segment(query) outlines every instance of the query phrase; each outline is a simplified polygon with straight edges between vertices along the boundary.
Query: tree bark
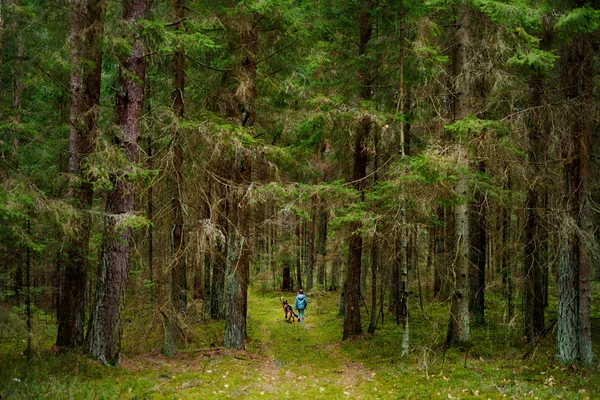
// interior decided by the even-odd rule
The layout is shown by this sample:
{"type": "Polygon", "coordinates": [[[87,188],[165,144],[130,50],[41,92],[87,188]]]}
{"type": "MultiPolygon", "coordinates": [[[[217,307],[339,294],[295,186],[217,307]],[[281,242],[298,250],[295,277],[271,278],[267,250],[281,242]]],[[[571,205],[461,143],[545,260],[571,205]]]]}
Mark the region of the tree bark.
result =
{"type": "MultiPolygon", "coordinates": [[[[241,161],[241,165],[236,166],[236,175],[234,180],[238,187],[234,195],[232,203],[233,228],[230,232],[228,250],[226,280],[226,321],[224,345],[228,348],[239,349],[245,349],[246,331],[247,297],[249,270],[250,206],[247,197],[249,188],[252,180],[251,169],[251,158],[250,154],[244,154],[241,161]]],[[[240,41],[242,56],[240,78],[241,84],[236,95],[240,106],[239,113],[239,120],[242,127],[250,128],[254,125],[255,117],[256,78],[258,47],[258,23],[261,16],[255,11],[243,23],[240,41]]]]}
{"type": "MultiPolygon", "coordinates": [[[[374,334],[377,320],[377,275],[379,267],[379,245],[377,235],[377,226],[376,226],[371,248],[371,307],[370,320],[368,329],[368,333],[374,334]]],[[[379,134],[377,131],[374,136],[375,152],[373,160],[373,184],[374,186],[378,183],[379,155],[379,134]]]]}
{"type": "Polygon", "coordinates": [[[227,216],[229,206],[229,202],[223,199],[220,208],[221,208],[218,220],[218,224],[223,234],[222,239],[217,242],[216,247],[216,253],[212,258],[212,272],[211,295],[211,309],[210,314],[213,319],[225,319],[225,276],[227,253],[227,245],[229,238],[231,228],[227,216]]]}
{"type": "MultiPolygon", "coordinates": [[[[147,196],[148,196],[147,201],[146,214],[147,218],[150,223],[148,227],[148,247],[147,251],[148,273],[148,280],[150,284],[149,291],[150,303],[154,305],[154,265],[153,261],[154,255],[154,239],[153,235],[154,231],[154,224],[153,220],[154,216],[153,190],[153,186],[151,183],[148,187],[147,196]]],[[[153,149],[152,138],[148,136],[147,152],[148,160],[147,162],[149,171],[153,169],[153,160],[152,155],[153,149]]]]}
{"type": "MultiPolygon", "coordinates": [[[[458,167],[462,169],[455,187],[455,193],[459,200],[460,204],[456,205],[454,210],[455,226],[455,245],[456,253],[451,267],[453,271],[454,280],[452,290],[450,316],[447,338],[447,343],[457,343],[469,341],[468,285],[469,271],[469,221],[467,197],[468,185],[467,178],[465,174],[469,166],[469,155],[464,143],[459,139],[457,146],[458,167]]],[[[453,54],[453,76],[455,80],[455,95],[453,104],[454,120],[464,119],[469,113],[469,100],[470,93],[468,63],[468,48],[470,40],[469,26],[470,22],[470,10],[468,5],[461,4],[458,11],[456,36],[457,40],[453,54]]]]}
{"type": "Polygon", "coordinates": [[[249,251],[248,244],[249,222],[249,205],[245,196],[246,191],[241,182],[249,182],[251,175],[250,166],[251,168],[250,155],[245,155],[242,166],[237,168],[241,179],[235,182],[240,186],[234,195],[231,203],[232,207],[230,220],[233,228],[230,232],[228,239],[228,245],[225,283],[226,287],[225,317],[226,321],[224,342],[225,348],[240,349],[245,349],[246,330],[247,296],[249,269],[249,251]]]}
{"type": "MultiPolygon", "coordinates": [[[[344,317],[343,341],[352,335],[356,335],[362,332],[360,309],[360,282],[363,240],[360,231],[362,224],[354,221],[350,226],[349,252],[348,263],[348,272],[345,284],[346,298],[344,317]]],[[[355,190],[364,198],[364,181],[368,160],[368,152],[367,145],[370,134],[372,121],[370,116],[364,114],[359,121],[354,146],[354,165],[352,179],[355,190]]],[[[372,22],[368,10],[362,9],[359,13],[359,36],[358,53],[359,57],[364,57],[367,53],[367,47],[372,35],[372,22]]],[[[368,65],[364,65],[360,68],[359,75],[362,87],[360,97],[364,100],[371,99],[371,89],[372,79],[368,65]]]]}
{"type": "MultiPolygon", "coordinates": [[[[108,195],[104,223],[104,232],[101,258],[97,283],[95,303],[91,313],[86,346],[90,355],[107,365],[117,365],[120,361],[120,345],[122,328],[120,318],[120,313],[129,271],[130,244],[132,237],[132,228],[126,225],[127,219],[133,215],[135,190],[133,182],[128,180],[127,175],[130,167],[111,177],[113,188],[108,195]]],[[[128,164],[135,162],[141,129],[142,104],[144,99],[145,61],[145,47],[140,34],[142,29],[138,24],[141,19],[145,18],[147,11],[147,2],[142,0],[135,1],[127,0],[123,2],[123,18],[133,31],[131,35],[132,47],[131,53],[121,60],[121,72],[116,100],[116,111],[117,123],[120,128],[120,135],[114,140],[124,152],[128,164]]]]}
{"type": "Polygon", "coordinates": [[[298,290],[302,288],[302,258],[302,244],[301,225],[301,221],[300,217],[296,217],[296,239],[297,237],[296,246],[296,278],[298,290]]]}
{"type": "MultiPolygon", "coordinates": [[[[173,106],[176,121],[173,125],[172,142],[171,146],[173,161],[173,169],[171,195],[172,226],[171,233],[172,257],[169,269],[169,303],[166,315],[167,316],[163,349],[165,355],[172,357],[176,354],[179,331],[177,323],[178,315],[185,311],[186,303],[186,267],[184,250],[185,246],[183,209],[182,205],[184,184],[183,169],[183,152],[180,123],[184,116],[184,109],[185,65],[183,45],[179,44],[175,50],[172,61],[174,75],[173,106]]],[[[184,29],[183,23],[186,9],[185,0],[173,0],[174,18],[175,18],[174,29],[180,32],[184,29]]]]}
{"type": "MultiPolygon", "coordinates": [[[[510,245],[511,241],[511,225],[510,221],[511,209],[510,201],[508,205],[504,205],[502,212],[502,249],[501,272],[503,287],[503,296],[507,303],[507,310],[505,320],[507,322],[511,320],[513,315],[513,293],[512,270],[510,261],[511,257],[510,245]]],[[[511,187],[511,181],[509,176],[505,186],[505,190],[510,191],[511,187]]]]}
{"type": "MultiPolygon", "coordinates": [[[[560,362],[567,364],[578,363],[590,366],[594,360],[591,340],[590,299],[591,260],[590,241],[592,237],[591,224],[591,210],[589,202],[591,169],[590,164],[590,150],[593,121],[590,117],[593,109],[593,78],[594,74],[592,41],[586,34],[567,45],[562,58],[562,80],[566,86],[567,112],[573,118],[569,122],[565,148],[571,150],[566,156],[564,167],[564,207],[561,231],[562,242],[558,282],[559,297],[557,343],[557,355],[560,362]]],[[[583,2],[577,2],[576,6],[581,6],[583,2]]]]}
{"type": "Polygon", "coordinates": [[[311,220],[307,222],[308,226],[307,239],[307,250],[306,278],[305,289],[308,291],[312,290],[314,278],[314,273],[316,257],[315,250],[316,224],[317,214],[317,199],[316,195],[311,195],[311,220]]]}
{"type": "MultiPolygon", "coordinates": [[[[472,222],[470,226],[473,230],[470,234],[471,242],[470,256],[471,260],[470,265],[470,309],[474,313],[477,324],[485,324],[485,277],[487,249],[487,231],[486,222],[487,210],[483,193],[478,191],[475,195],[475,203],[471,208],[471,214],[472,222]]],[[[479,173],[485,174],[485,162],[479,161],[479,173]]]]}
{"type": "Polygon", "coordinates": [[[318,230],[317,253],[318,260],[317,261],[317,283],[325,289],[326,281],[327,242],[328,220],[328,213],[325,208],[321,207],[318,213],[318,230]]]}
{"type": "Polygon", "coordinates": [[[102,38],[104,30],[106,0],[73,0],[71,4],[71,46],[71,60],[73,69],[71,77],[70,138],[70,149],[69,171],[71,182],[69,197],[78,214],[74,222],[75,234],[67,240],[66,246],[68,257],[65,268],[59,305],[57,312],[58,328],[56,345],[66,347],[75,347],[83,344],[86,301],[86,292],[88,264],[88,252],[91,222],[89,211],[92,205],[93,189],[86,171],[87,159],[95,150],[98,133],[97,124],[99,109],[102,57],[102,38]]]}

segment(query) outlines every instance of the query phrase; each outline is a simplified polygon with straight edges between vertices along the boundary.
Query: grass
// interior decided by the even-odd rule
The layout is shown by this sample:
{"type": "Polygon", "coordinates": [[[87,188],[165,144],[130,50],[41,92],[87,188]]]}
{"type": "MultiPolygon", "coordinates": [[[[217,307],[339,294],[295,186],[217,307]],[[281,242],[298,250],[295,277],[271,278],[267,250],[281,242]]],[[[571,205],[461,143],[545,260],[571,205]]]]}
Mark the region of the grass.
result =
{"type": "MultiPolygon", "coordinates": [[[[49,350],[54,339],[55,329],[51,318],[37,314],[36,337],[39,350],[29,362],[22,354],[24,347],[22,330],[14,329],[15,311],[1,309],[0,328],[10,321],[13,328],[0,330],[0,398],[31,399],[40,398],[63,399],[196,399],[247,398],[251,399],[322,398],[394,399],[399,398],[493,398],[551,398],[586,399],[600,398],[600,375],[596,369],[579,369],[560,365],[554,361],[553,333],[543,340],[526,360],[521,359],[528,348],[521,340],[519,322],[503,323],[500,300],[489,295],[487,325],[472,326],[471,343],[461,348],[445,348],[442,344],[447,318],[447,305],[428,300],[422,313],[414,304],[410,319],[411,351],[407,358],[400,358],[402,331],[388,315],[374,336],[364,334],[341,344],[343,318],[337,315],[337,294],[322,292],[310,293],[305,325],[285,322],[280,305],[280,293],[251,291],[249,298],[247,351],[232,351],[222,348],[223,322],[189,318],[188,337],[175,358],[167,358],[160,353],[161,325],[149,312],[142,312],[131,305],[123,341],[124,354],[121,368],[104,367],[75,351],[58,355],[49,350]]],[[[594,318],[594,346],[597,354],[600,328],[594,318]]],[[[282,294],[290,301],[295,294],[282,294]]],[[[368,320],[363,312],[365,328],[368,320]]]]}

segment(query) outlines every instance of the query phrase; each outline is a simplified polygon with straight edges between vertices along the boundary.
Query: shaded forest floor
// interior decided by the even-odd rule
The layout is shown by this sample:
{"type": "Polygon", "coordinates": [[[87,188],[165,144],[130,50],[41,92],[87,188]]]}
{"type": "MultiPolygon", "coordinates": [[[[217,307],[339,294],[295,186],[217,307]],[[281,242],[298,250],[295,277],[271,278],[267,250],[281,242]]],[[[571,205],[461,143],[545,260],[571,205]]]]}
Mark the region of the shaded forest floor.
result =
{"type": "MultiPolygon", "coordinates": [[[[555,398],[586,399],[600,398],[600,373],[597,368],[584,370],[559,365],[554,359],[554,332],[550,331],[524,361],[523,356],[530,348],[521,341],[520,323],[515,320],[504,323],[501,314],[494,315],[491,310],[502,310],[502,302],[492,297],[488,299],[488,324],[472,328],[472,341],[467,347],[446,349],[442,346],[448,309],[446,304],[427,301],[423,311],[414,303],[410,319],[411,351],[407,358],[400,358],[402,331],[388,315],[374,336],[366,334],[347,342],[340,343],[343,318],[338,316],[337,294],[322,292],[310,293],[305,325],[285,322],[280,304],[281,293],[251,291],[249,299],[248,338],[247,351],[229,351],[221,346],[224,322],[188,321],[187,340],[176,357],[168,358],[160,354],[160,320],[132,319],[136,312],[133,306],[124,335],[122,368],[104,367],[75,352],[57,355],[50,350],[55,332],[51,319],[38,316],[36,334],[39,350],[30,362],[21,354],[25,344],[22,337],[4,335],[0,349],[0,398],[170,399],[247,398],[360,398],[364,399],[413,398],[555,398]]],[[[600,336],[599,311],[594,309],[594,351],[599,355],[600,336]]],[[[11,313],[4,311],[0,326],[8,326],[11,313]]],[[[282,294],[290,302],[295,298],[293,293],[282,294]]],[[[368,317],[363,313],[364,327],[368,326],[368,317]]],[[[548,314],[549,325],[556,316],[548,314]]]]}

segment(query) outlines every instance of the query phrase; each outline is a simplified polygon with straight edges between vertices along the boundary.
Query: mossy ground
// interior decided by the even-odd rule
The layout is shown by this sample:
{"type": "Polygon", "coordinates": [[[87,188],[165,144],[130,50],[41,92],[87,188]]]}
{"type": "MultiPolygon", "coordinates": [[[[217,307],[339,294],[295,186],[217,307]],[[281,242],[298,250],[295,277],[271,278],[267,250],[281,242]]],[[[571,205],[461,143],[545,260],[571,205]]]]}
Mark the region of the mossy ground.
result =
{"type": "MultiPolygon", "coordinates": [[[[512,321],[505,323],[500,311],[494,315],[491,310],[503,310],[500,300],[488,297],[487,325],[472,326],[472,341],[461,348],[442,347],[448,308],[446,304],[429,301],[423,312],[413,304],[410,321],[411,351],[407,358],[400,358],[402,331],[388,315],[374,336],[366,334],[341,343],[343,318],[337,315],[337,293],[311,292],[305,325],[285,322],[280,305],[280,295],[292,301],[295,294],[250,291],[248,321],[249,338],[246,351],[230,351],[222,348],[223,322],[198,321],[187,326],[188,337],[175,358],[167,358],[160,353],[160,321],[147,317],[150,313],[132,312],[124,335],[122,364],[120,368],[104,367],[77,352],[56,354],[50,350],[55,333],[52,320],[40,314],[36,317],[36,337],[39,350],[29,362],[23,355],[24,338],[16,331],[4,337],[0,349],[0,398],[105,399],[183,399],[238,398],[260,399],[313,398],[411,399],[430,398],[539,398],[600,399],[600,374],[597,367],[584,369],[559,365],[554,359],[553,331],[549,333],[524,361],[522,356],[530,349],[521,341],[519,323],[512,321]]],[[[598,318],[594,320],[594,349],[598,355],[600,340],[598,318]]],[[[365,329],[368,321],[364,314],[365,329]]],[[[555,317],[548,315],[549,322],[555,317]]]]}

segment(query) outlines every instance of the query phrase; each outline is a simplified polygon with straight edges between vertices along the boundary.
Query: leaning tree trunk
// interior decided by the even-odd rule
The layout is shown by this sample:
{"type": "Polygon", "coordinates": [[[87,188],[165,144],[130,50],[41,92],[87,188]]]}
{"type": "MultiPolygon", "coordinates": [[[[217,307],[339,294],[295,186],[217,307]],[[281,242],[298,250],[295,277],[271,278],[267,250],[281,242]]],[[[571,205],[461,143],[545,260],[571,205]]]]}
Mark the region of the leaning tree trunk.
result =
{"type": "MultiPolygon", "coordinates": [[[[117,365],[120,361],[120,346],[122,329],[120,315],[129,269],[130,246],[133,230],[125,224],[127,219],[133,215],[135,190],[133,182],[126,179],[128,168],[111,177],[113,188],[108,195],[104,223],[104,232],[95,303],[91,313],[86,346],[90,355],[106,364],[117,365]]],[[[135,163],[140,133],[146,61],[144,44],[140,34],[141,27],[136,25],[147,13],[147,2],[126,0],[123,5],[123,18],[131,27],[136,26],[137,31],[132,34],[132,44],[131,53],[123,57],[121,74],[116,99],[116,111],[117,123],[120,128],[120,135],[115,139],[123,151],[128,163],[135,163]]]]}
{"type": "MultiPolygon", "coordinates": [[[[169,303],[166,313],[165,334],[163,346],[163,353],[171,358],[176,354],[178,334],[179,329],[177,323],[178,316],[185,311],[186,303],[186,268],[184,251],[185,247],[183,209],[182,201],[184,184],[183,177],[183,150],[180,123],[184,116],[184,97],[185,73],[184,48],[180,44],[176,49],[173,58],[174,77],[173,100],[175,120],[173,127],[172,148],[173,168],[171,195],[172,228],[170,233],[171,237],[172,257],[169,268],[168,290],[169,296],[169,303]]],[[[174,0],[173,5],[175,13],[175,22],[174,27],[176,31],[182,31],[185,14],[185,0],[174,0]]]]}
{"type": "Polygon", "coordinates": [[[103,37],[106,0],[75,0],[71,2],[72,15],[71,48],[72,73],[71,78],[70,136],[70,149],[69,172],[72,180],[69,196],[74,207],[79,212],[74,222],[75,234],[67,240],[66,246],[68,257],[65,268],[57,313],[58,327],[56,345],[74,348],[83,344],[86,301],[87,263],[91,221],[89,211],[92,205],[93,189],[86,172],[86,160],[95,150],[98,133],[97,123],[99,111],[102,57],[101,43],[103,37]]]}

